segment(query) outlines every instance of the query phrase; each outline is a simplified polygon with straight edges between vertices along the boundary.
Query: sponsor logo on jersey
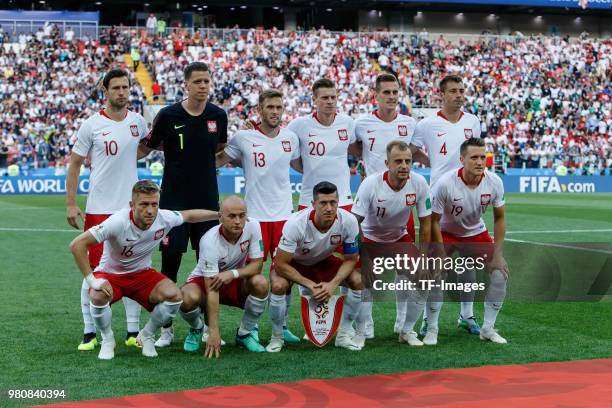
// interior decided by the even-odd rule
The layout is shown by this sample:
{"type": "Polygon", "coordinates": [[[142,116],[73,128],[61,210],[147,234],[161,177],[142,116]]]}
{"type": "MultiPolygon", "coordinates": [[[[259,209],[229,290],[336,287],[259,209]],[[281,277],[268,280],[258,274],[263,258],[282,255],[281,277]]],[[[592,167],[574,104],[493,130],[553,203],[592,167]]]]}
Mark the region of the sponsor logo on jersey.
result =
{"type": "Polygon", "coordinates": [[[406,206],[414,206],[416,203],[416,194],[407,194],[405,195],[406,201],[406,206]]]}
{"type": "Polygon", "coordinates": [[[174,125],[174,128],[175,130],[178,129],[185,127],[185,125],[174,125]]]}
{"type": "Polygon", "coordinates": [[[406,126],[404,125],[398,125],[398,130],[400,138],[408,135],[408,131],[406,126]]]}
{"type": "Polygon", "coordinates": [[[164,228],[162,228],[156,231],[154,236],[154,240],[158,240],[162,238],[164,236],[164,232],[165,232],[164,228]]]}
{"type": "Polygon", "coordinates": [[[282,143],[283,150],[286,152],[291,152],[291,146],[290,141],[283,140],[282,143]]]}
{"type": "Polygon", "coordinates": [[[465,127],[464,132],[465,139],[468,139],[473,137],[473,130],[471,129],[466,128],[465,127]]]}
{"type": "Polygon", "coordinates": [[[348,133],[346,129],[339,129],[338,132],[338,136],[340,141],[347,141],[348,139],[348,133]]]}
{"type": "Polygon", "coordinates": [[[340,234],[333,234],[335,235],[331,235],[330,239],[330,243],[333,245],[339,245],[341,242],[342,241],[341,236],[340,234]]]}
{"type": "Polygon", "coordinates": [[[139,133],[138,126],[135,124],[131,124],[130,127],[131,135],[134,137],[139,137],[139,133]]]}
{"type": "Polygon", "coordinates": [[[480,202],[482,206],[485,206],[490,204],[491,202],[491,194],[481,194],[480,197],[480,202]]]}
{"type": "Polygon", "coordinates": [[[446,132],[442,133],[437,133],[437,136],[440,137],[444,136],[446,133],[446,132]]]}
{"type": "Polygon", "coordinates": [[[240,245],[241,252],[244,253],[249,249],[250,244],[250,240],[248,240],[241,242],[240,245]]]}
{"type": "Polygon", "coordinates": [[[216,133],[217,131],[217,121],[213,120],[208,120],[207,122],[208,132],[211,133],[216,133]]]}
{"type": "Polygon", "coordinates": [[[110,134],[112,132],[103,132],[102,135],[104,137],[110,134]]]}

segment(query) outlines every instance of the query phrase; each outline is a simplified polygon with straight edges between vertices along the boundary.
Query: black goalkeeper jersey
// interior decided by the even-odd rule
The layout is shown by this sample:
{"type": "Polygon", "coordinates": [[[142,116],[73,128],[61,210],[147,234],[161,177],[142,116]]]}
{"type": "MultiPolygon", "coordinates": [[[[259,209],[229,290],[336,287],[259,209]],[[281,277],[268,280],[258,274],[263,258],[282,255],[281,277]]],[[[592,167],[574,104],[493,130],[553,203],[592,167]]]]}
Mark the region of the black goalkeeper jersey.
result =
{"type": "Polygon", "coordinates": [[[163,149],[165,158],[165,165],[162,184],[160,207],[173,210],[200,209],[219,210],[219,196],[216,175],[215,156],[218,143],[227,143],[227,129],[228,121],[226,112],[214,104],[208,103],[200,116],[192,116],[185,110],[179,102],[161,109],[156,117],[146,142],[147,146],[154,149],[163,149]]]}

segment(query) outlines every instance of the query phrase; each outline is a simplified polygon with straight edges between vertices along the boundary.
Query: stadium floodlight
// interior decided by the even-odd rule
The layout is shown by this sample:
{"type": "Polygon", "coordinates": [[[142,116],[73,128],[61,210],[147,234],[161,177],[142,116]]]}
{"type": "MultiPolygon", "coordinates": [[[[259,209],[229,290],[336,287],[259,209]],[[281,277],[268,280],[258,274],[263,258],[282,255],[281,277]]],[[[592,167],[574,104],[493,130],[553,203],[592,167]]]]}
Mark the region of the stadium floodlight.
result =
{"type": "Polygon", "coordinates": [[[274,11],[275,10],[278,10],[280,8],[277,6],[273,6],[274,11]]]}
{"type": "Polygon", "coordinates": [[[330,12],[334,9],[331,8],[327,8],[326,11],[330,12]]]}
{"type": "Polygon", "coordinates": [[[248,6],[244,5],[239,8],[243,9],[246,9],[247,7],[248,6]]]}

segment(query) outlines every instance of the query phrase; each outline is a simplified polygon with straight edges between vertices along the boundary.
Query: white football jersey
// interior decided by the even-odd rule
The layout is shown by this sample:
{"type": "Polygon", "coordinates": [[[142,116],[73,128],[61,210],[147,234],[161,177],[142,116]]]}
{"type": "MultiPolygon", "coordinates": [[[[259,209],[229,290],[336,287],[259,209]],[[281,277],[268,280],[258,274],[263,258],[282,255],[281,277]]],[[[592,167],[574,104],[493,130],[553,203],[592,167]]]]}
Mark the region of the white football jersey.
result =
{"type": "Polygon", "coordinates": [[[311,206],[313,187],[320,182],[327,181],[335,184],[338,189],[339,199],[339,206],[352,205],[352,196],[350,188],[350,170],[348,164],[348,145],[355,142],[354,127],[354,120],[346,114],[337,114],[332,125],[328,126],[321,125],[315,113],[311,115],[294,119],[287,127],[298,135],[299,140],[303,171],[302,186],[300,195],[299,204],[307,207],[311,206]]]}
{"type": "Polygon", "coordinates": [[[407,115],[397,114],[393,121],[389,122],[383,121],[378,115],[377,111],[362,116],[355,121],[355,131],[356,139],[362,143],[363,158],[367,176],[386,171],[386,147],[391,141],[400,140],[410,144],[413,137],[416,124],[416,120],[407,115]]]}
{"type": "Polygon", "coordinates": [[[252,259],[263,258],[263,245],[261,231],[259,222],[252,220],[248,220],[245,225],[243,232],[238,241],[234,244],[229,243],[224,236],[220,224],[208,230],[199,242],[200,255],[199,261],[189,278],[198,276],[207,277],[213,277],[223,271],[235,269],[239,269],[245,266],[248,259],[252,259]]]}
{"type": "Polygon", "coordinates": [[[86,207],[86,214],[111,214],[130,205],[132,187],[138,181],[137,172],[137,150],[140,140],[147,136],[148,130],[145,120],[140,114],[129,111],[124,119],[119,122],[110,119],[102,110],[86,120],[81,126],[77,135],[77,140],[72,150],[76,154],[85,157],[89,155],[91,163],[91,172],[89,180],[89,190],[86,207]]]}
{"type": "Polygon", "coordinates": [[[420,121],[416,126],[412,143],[419,148],[425,147],[430,160],[431,168],[430,184],[432,187],[443,174],[451,170],[461,167],[460,156],[460,147],[463,142],[471,137],[480,137],[481,127],[479,119],[472,114],[463,112],[458,122],[454,123],[449,122],[444,116],[440,110],[434,115],[432,115],[420,121]]]}
{"type": "Polygon", "coordinates": [[[356,241],[359,233],[359,225],[354,215],[338,207],[336,219],[328,231],[322,233],[314,226],[314,208],[306,208],[292,215],[289,220],[285,223],[278,248],[289,253],[293,253],[293,260],[303,265],[313,265],[330,256],[340,244],[353,247],[357,245],[356,241]]]}
{"type": "Polygon", "coordinates": [[[417,209],[418,217],[425,217],[431,214],[432,207],[429,187],[424,177],[413,172],[402,189],[398,191],[392,189],[388,179],[388,171],[369,176],[360,184],[351,212],[365,218],[360,225],[364,236],[369,239],[376,242],[395,242],[407,234],[406,225],[413,207],[417,209]]]}
{"type": "Polygon", "coordinates": [[[486,170],[478,186],[473,190],[467,187],[463,178],[463,168],[450,171],[444,174],[432,189],[433,212],[442,215],[440,223],[442,231],[460,237],[468,237],[477,235],[487,230],[482,217],[490,203],[495,208],[504,206],[504,189],[502,179],[495,174],[486,170]]]}
{"type": "Polygon", "coordinates": [[[250,218],[266,222],[287,220],[291,214],[293,207],[292,194],[290,182],[290,161],[299,158],[299,142],[296,134],[289,129],[282,129],[276,137],[271,138],[256,130],[242,130],[235,133],[225,148],[225,152],[230,158],[241,160],[246,182],[246,193],[245,200],[247,204],[248,214],[250,218]]]}
{"type": "Polygon", "coordinates": [[[151,267],[151,255],[153,250],[158,247],[161,241],[170,231],[174,227],[183,224],[183,218],[180,212],[160,209],[154,222],[148,230],[142,230],[134,224],[132,210],[126,208],[115,213],[102,223],[88,230],[99,243],[104,242],[104,251],[99,266],[94,270],[116,274],[120,274],[140,271],[151,267]]]}

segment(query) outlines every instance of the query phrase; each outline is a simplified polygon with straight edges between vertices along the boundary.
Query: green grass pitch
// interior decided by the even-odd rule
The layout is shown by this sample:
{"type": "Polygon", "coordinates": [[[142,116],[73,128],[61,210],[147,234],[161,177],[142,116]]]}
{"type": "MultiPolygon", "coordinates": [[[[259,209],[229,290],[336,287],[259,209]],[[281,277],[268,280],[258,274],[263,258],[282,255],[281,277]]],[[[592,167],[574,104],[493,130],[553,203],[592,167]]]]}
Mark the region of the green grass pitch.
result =
{"type": "MultiPolygon", "coordinates": [[[[229,343],[218,360],[205,360],[203,356],[183,353],[182,345],[188,326],[177,317],[175,343],[169,348],[159,350],[159,359],[146,359],[135,349],[129,349],[118,342],[115,359],[109,362],[97,361],[97,352],[76,352],[82,333],[82,324],[79,303],[80,274],[68,249],[68,243],[76,235],[65,222],[64,196],[2,196],[0,200],[0,290],[2,300],[0,334],[0,406],[12,406],[59,401],[7,400],[7,389],[64,389],[68,401],[229,385],[292,381],[308,378],[326,378],[444,368],[612,357],[612,336],[610,290],[600,302],[506,302],[496,325],[510,343],[504,346],[482,342],[455,327],[460,305],[446,302],[441,315],[439,343],[437,347],[410,348],[399,344],[393,332],[395,304],[387,302],[375,303],[376,340],[368,341],[361,353],[335,349],[332,343],[321,350],[305,342],[276,354],[250,354],[233,346],[233,337],[240,318],[240,311],[223,306],[221,310],[222,337],[229,343]]],[[[612,196],[603,194],[506,194],[509,239],[543,243],[612,242],[612,196]]],[[[113,309],[113,326],[118,340],[125,336],[125,316],[120,301],[113,309]]],[[[296,334],[303,335],[298,311],[298,297],[295,290],[289,325],[296,334]]],[[[179,280],[181,284],[195,264],[193,251],[183,258],[179,280]]],[[[267,310],[260,323],[262,344],[266,345],[271,331],[267,310]]],[[[522,257],[514,257],[509,267],[516,268],[522,257]]],[[[482,318],[482,303],[475,305],[477,317],[482,318]]],[[[160,256],[156,250],[153,265],[159,267],[160,256]]],[[[143,312],[141,324],[149,317],[143,312]]],[[[524,249],[532,244],[522,243],[524,249]]]]}

